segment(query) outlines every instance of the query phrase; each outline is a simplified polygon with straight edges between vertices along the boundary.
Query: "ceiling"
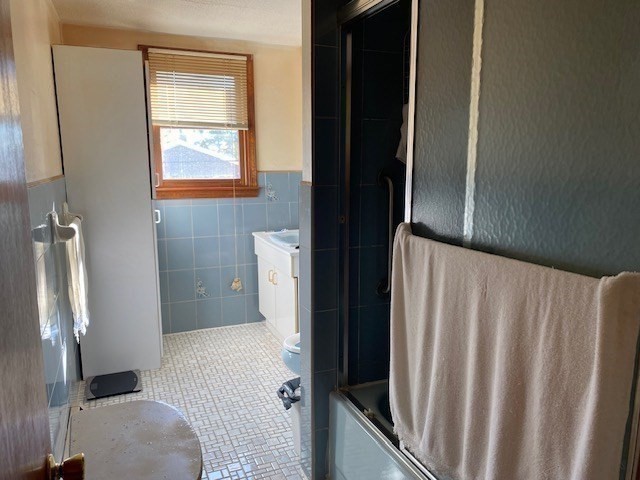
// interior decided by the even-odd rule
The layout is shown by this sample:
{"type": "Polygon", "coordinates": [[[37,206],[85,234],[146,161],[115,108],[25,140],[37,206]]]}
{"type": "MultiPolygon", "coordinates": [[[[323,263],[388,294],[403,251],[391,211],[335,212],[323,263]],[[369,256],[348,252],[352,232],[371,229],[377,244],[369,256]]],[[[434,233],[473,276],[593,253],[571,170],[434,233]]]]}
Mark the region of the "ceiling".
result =
{"type": "Polygon", "coordinates": [[[244,40],[265,43],[287,45],[301,45],[301,0],[53,0],[54,5],[63,23],[130,29],[173,34],[244,40]]]}

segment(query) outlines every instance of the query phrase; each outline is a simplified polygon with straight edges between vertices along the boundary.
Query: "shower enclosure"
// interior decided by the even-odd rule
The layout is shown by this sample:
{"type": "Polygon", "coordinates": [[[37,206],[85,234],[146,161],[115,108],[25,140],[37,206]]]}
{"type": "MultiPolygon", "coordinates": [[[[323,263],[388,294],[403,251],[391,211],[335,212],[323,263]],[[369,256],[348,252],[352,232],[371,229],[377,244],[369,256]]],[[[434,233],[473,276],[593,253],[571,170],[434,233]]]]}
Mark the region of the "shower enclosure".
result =
{"type": "Polygon", "coordinates": [[[340,350],[340,387],[355,405],[367,414],[384,433],[391,436],[392,426],[388,403],[388,378],[389,374],[391,257],[393,233],[404,217],[406,156],[406,124],[410,82],[411,0],[376,2],[375,8],[365,9],[362,2],[351,2],[341,11],[342,55],[342,113],[341,142],[342,146],[340,210],[345,217],[341,219],[340,350]]]}

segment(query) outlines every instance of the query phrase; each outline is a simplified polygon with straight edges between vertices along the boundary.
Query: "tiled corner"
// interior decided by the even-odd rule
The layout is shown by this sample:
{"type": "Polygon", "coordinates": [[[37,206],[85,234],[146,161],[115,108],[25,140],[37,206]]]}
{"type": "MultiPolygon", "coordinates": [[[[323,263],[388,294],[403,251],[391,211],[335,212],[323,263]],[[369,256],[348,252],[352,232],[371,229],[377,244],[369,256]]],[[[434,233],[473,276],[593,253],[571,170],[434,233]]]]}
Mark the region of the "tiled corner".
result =
{"type": "Polygon", "coordinates": [[[174,332],[183,332],[195,330],[197,326],[196,313],[196,301],[186,301],[184,302],[179,302],[171,303],[170,305],[171,327],[174,332]]]}
{"type": "MultiPolygon", "coordinates": [[[[328,448],[329,428],[323,428],[321,429],[316,429],[314,434],[315,438],[314,451],[315,449],[314,462],[314,478],[320,479],[325,478],[326,473],[328,470],[328,448]]],[[[329,393],[327,393],[326,408],[327,414],[329,411],[329,393]]]]}
{"type": "Polygon", "coordinates": [[[162,327],[164,332],[170,332],[171,330],[170,315],[170,304],[168,303],[164,303],[161,305],[162,327]]]}
{"type": "Polygon", "coordinates": [[[257,263],[252,232],[298,228],[300,172],[259,172],[258,177],[261,188],[259,197],[230,199],[161,200],[155,202],[155,208],[159,210],[162,221],[157,225],[163,333],[255,322],[265,319],[258,311],[257,263]],[[231,283],[236,276],[242,280],[243,289],[239,292],[230,289],[231,283]],[[269,199],[265,188],[268,182],[273,196],[269,199]],[[193,305],[183,305],[190,301],[193,305]]]}
{"type": "Polygon", "coordinates": [[[324,372],[314,373],[314,394],[313,398],[315,414],[315,430],[329,428],[329,396],[330,392],[336,389],[336,370],[329,370],[324,372]]]}
{"type": "Polygon", "coordinates": [[[259,312],[259,298],[257,293],[255,294],[251,294],[245,295],[245,301],[247,317],[247,323],[253,323],[262,321],[264,318],[259,312]]]}
{"type": "Polygon", "coordinates": [[[301,337],[301,465],[308,478],[312,478],[313,464],[313,446],[315,442],[313,431],[313,369],[314,335],[313,331],[312,294],[313,281],[312,272],[312,233],[313,225],[311,220],[312,206],[312,186],[306,183],[301,183],[299,192],[300,232],[300,245],[299,260],[300,264],[299,291],[299,326],[301,337]]]}

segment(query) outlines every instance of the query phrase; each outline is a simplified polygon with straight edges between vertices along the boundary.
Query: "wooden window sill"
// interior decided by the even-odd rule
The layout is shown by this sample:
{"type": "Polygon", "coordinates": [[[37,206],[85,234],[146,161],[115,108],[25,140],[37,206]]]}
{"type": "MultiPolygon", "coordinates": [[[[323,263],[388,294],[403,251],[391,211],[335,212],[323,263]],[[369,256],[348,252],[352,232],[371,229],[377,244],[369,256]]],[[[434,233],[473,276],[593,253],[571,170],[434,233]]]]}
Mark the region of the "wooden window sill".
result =
{"type": "Polygon", "coordinates": [[[202,198],[233,198],[235,192],[235,197],[240,198],[258,197],[260,190],[260,186],[236,186],[235,189],[231,186],[223,186],[211,188],[185,187],[156,187],[156,199],[186,199],[191,198],[195,199],[202,198]]]}

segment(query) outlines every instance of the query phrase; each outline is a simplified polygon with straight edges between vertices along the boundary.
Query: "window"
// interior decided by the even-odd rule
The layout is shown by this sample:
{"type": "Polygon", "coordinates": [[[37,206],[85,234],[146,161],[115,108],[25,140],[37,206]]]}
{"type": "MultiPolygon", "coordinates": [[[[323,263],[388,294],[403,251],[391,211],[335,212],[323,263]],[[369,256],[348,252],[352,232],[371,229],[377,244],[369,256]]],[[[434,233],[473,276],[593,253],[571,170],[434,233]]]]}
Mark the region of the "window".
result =
{"type": "Polygon", "coordinates": [[[249,197],[258,195],[257,175],[255,157],[255,141],[253,99],[252,56],[248,55],[173,50],[151,47],[141,47],[148,63],[149,92],[157,198],[249,197]]]}

